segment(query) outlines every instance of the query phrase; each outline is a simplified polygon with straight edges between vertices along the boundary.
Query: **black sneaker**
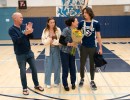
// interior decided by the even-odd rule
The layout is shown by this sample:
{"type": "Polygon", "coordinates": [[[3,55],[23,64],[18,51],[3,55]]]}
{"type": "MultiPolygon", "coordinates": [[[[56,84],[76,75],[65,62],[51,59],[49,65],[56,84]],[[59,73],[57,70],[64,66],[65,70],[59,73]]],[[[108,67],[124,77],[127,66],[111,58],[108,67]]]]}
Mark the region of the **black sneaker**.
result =
{"type": "Polygon", "coordinates": [[[93,90],[97,90],[97,87],[94,81],[92,81],[91,80],[90,85],[92,89],[93,90]]]}
{"type": "Polygon", "coordinates": [[[74,90],[76,88],[75,84],[72,84],[72,89],[74,90]]]}
{"type": "Polygon", "coordinates": [[[63,88],[67,91],[69,91],[69,87],[67,86],[66,86],[63,88]]]}
{"type": "Polygon", "coordinates": [[[84,82],[84,79],[81,79],[79,85],[79,87],[82,87],[84,82]]]}

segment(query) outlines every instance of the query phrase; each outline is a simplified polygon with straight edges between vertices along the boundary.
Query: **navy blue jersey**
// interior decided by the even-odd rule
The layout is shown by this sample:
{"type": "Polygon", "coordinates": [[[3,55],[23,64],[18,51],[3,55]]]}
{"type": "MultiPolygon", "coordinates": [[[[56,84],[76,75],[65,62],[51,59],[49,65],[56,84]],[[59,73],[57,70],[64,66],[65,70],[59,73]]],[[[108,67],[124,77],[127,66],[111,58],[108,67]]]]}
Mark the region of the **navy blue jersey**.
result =
{"type": "Polygon", "coordinates": [[[96,47],[97,43],[96,42],[96,32],[100,32],[100,25],[98,21],[94,20],[91,21],[93,22],[86,22],[83,20],[79,23],[78,28],[78,30],[82,30],[83,35],[84,35],[82,39],[82,45],[86,47],[96,47]]]}

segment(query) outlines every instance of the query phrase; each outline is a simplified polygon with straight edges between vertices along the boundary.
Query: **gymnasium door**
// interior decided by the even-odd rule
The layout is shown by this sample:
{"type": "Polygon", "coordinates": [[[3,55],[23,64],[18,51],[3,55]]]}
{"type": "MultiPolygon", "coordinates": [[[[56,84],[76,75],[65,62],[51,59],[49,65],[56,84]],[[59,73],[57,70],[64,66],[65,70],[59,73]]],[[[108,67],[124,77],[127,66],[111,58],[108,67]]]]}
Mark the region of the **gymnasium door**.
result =
{"type": "Polygon", "coordinates": [[[0,40],[9,40],[10,38],[10,36],[8,34],[8,30],[11,25],[13,25],[13,22],[11,17],[13,12],[14,13],[16,10],[16,8],[0,8],[0,40]]]}

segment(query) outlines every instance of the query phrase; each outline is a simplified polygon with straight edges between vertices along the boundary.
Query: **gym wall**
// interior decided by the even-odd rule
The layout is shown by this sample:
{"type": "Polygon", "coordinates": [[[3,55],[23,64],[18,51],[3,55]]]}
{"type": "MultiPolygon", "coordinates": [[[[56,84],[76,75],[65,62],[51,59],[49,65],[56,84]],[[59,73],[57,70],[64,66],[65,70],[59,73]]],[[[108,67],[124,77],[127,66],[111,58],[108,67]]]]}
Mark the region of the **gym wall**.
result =
{"type": "MultiPolygon", "coordinates": [[[[43,28],[45,28],[46,22],[48,16],[53,16],[56,18],[57,24],[62,30],[65,26],[64,21],[67,17],[55,17],[57,16],[56,11],[57,13],[57,6],[61,6],[64,0],[26,0],[27,2],[27,9],[22,10],[18,9],[18,0],[0,0],[0,40],[7,40],[11,38],[8,35],[8,29],[13,23],[12,19],[11,18],[12,13],[17,11],[22,13],[24,17],[24,23],[31,21],[34,23],[34,30],[33,35],[34,33],[34,39],[38,39],[42,37],[41,36],[43,28]]],[[[101,34],[103,38],[110,38],[114,37],[115,38],[126,37],[130,37],[129,31],[130,27],[130,0],[122,0],[124,1],[118,0],[93,0],[93,2],[90,2],[89,5],[92,5],[92,8],[96,16],[95,19],[96,19],[100,22],[101,28],[101,34]]],[[[81,17],[82,16],[78,17],[79,21],[83,18],[81,17]]]]}

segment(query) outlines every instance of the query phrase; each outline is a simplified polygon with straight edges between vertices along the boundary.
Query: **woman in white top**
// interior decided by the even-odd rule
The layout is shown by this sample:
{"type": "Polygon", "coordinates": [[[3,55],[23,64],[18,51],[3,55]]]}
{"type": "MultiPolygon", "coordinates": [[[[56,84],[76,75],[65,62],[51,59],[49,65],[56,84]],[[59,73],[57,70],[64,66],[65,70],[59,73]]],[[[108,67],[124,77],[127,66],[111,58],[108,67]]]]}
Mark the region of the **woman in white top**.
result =
{"type": "Polygon", "coordinates": [[[53,68],[54,70],[54,86],[58,86],[60,82],[60,55],[59,44],[59,40],[61,33],[60,27],[59,29],[56,25],[56,22],[54,18],[50,17],[49,17],[47,21],[47,24],[44,30],[43,31],[41,39],[42,37],[42,43],[44,44],[45,48],[45,63],[44,67],[45,71],[45,86],[46,84],[47,88],[51,88],[51,73],[53,68]]]}

